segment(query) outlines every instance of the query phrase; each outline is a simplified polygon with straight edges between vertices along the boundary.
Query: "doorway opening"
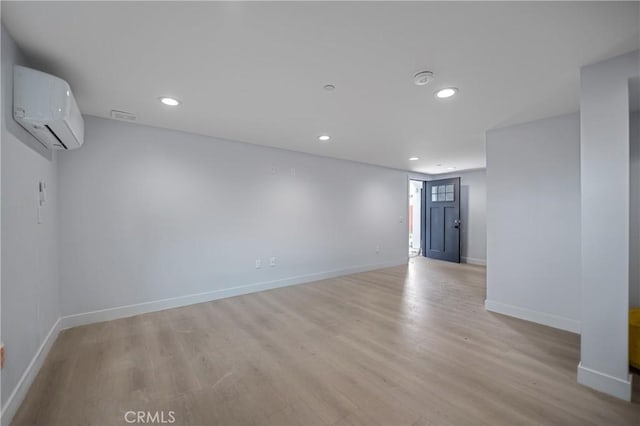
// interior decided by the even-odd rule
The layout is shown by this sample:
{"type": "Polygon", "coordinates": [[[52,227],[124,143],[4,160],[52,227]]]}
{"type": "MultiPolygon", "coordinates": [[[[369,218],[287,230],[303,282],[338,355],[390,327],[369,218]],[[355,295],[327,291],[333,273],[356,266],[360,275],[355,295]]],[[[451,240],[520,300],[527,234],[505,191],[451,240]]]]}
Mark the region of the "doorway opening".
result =
{"type": "Polygon", "coordinates": [[[424,182],[416,180],[409,180],[409,209],[408,214],[409,236],[409,256],[411,257],[420,255],[422,247],[422,232],[423,198],[423,192],[424,182]]]}

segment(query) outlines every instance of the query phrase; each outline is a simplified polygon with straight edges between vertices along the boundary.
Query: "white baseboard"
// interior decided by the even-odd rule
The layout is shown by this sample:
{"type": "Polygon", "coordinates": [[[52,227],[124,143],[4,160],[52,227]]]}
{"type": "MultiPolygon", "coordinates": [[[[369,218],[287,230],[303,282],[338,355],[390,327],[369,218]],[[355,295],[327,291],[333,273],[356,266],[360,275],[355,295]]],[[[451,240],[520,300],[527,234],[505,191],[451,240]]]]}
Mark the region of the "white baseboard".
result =
{"type": "Polygon", "coordinates": [[[51,328],[18,382],[5,404],[2,408],[0,416],[0,424],[3,426],[9,425],[20,405],[25,397],[27,392],[41,368],[43,363],[58,335],[60,330],[61,321],[60,317],[51,328]]]}
{"type": "Polygon", "coordinates": [[[577,379],[578,383],[596,390],[627,401],[631,401],[632,391],[632,374],[628,375],[627,380],[622,379],[585,367],[580,362],[577,369],[577,379]]]}
{"type": "Polygon", "coordinates": [[[349,268],[305,275],[278,280],[255,283],[247,285],[224,289],[146,302],[70,315],[61,317],[61,329],[65,329],[88,324],[133,316],[146,313],[206,302],[224,298],[247,294],[256,292],[332,278],[345,275],[407,264],[408,259],[404,258],[394,261],[365,265],[349,268]]]}
{"type": "Polygon", "coordinates": [[[475,265],[486,266],[486,260],[484,259],[468,257],[461,257],[461,261],[464,263],[472,264],[475,265]]]}
{"type": "Polygon", "coordinates": [[[580,334],[580,321],[530,309],[489,300],[485,300],[485,310],[529,321],[575,333],[580,334]]]}

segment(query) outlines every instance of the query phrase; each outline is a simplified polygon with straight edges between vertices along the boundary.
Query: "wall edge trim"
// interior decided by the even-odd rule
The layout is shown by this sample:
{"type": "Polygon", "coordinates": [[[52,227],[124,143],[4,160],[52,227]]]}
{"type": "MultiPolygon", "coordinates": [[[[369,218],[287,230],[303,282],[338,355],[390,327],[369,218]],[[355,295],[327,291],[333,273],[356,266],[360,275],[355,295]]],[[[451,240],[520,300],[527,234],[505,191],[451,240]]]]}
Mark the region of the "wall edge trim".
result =
{"type": "Polygon", "coordinates": [[[628,375],[627,380],[621,379],[593,369],[583,366],[582,361],[579,362],[577,369],[577,380],[580,384],[591,388],[595,390],[615,397],[627,401],[631,401],[632,391],[632,374],[628,375]]]}
{"type": "Polygon", "coordinates": [[[49,331],[25,370],[2,408],[0,415],[0,423],[2,426],[9,425],[25,397],[31,385],[35,379],[61,330],[61,318],[58,318],[49,331]]]}
{"type": "Polygon", "coordinates": [[[477,258],[469,257],[461,257],[461,261],[464,263],[471,264],[475,265],[486,266],[486,259],[477,258]]]}
{"type": "Polygon", "coordinates": [[[485,309],[488,311],[513,317],[540,324],[578,334],[580,334],[581,326],[580,321],[544,312],[533,310],[526,308],[486,299],[485,302],[485,309]]]}
{"type": "Polygon", "coordinates": [[[163,299],[91,311],[77,314],[61,316],[61,329],[66,329],[83,325],[128,317],[153,312],[207,302],[220,299],[301,284],[357,273],[390,267],[408,264],[408,257],[392,261],[316,273],[270,281],[260,282],[230,288],[163,299]]]}

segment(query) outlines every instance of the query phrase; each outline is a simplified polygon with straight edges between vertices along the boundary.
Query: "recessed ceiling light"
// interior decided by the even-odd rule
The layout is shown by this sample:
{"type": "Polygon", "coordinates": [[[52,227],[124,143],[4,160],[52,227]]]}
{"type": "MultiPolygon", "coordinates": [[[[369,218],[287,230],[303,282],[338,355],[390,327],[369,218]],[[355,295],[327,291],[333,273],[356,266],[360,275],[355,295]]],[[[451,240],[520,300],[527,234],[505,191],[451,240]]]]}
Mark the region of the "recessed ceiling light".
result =
{"type": "Polygon", "coordinates": [[[446,169],[451,170],[455,170],[455,167],[449,167],[446,169]]]}
{"type": "Polygon", "coordinates": [[[326,135],[322,135],[318,137],[319,140],[323,142],[325,142],[329,140],[330,140],[330,136],[326,135]]]}
{"type": "Polygon", "coordinates": [[[411,161],[415,161],[419,160],[419,157],[411,157],[407,160],[411,161]]]}
{"type": "Polygon", "coordinates": [[[160,100],[164,105],[171,106],[177,106],[181,104],[182,103],[178,100],[174,98],[168,97],[161,97],[160,100]]]}
{"type": "Polygon", "coordinates": [[[327,84],[323,86],[324,90],[329,91],[331,91],[335,89],[335,86],[332,84],[327,84]]]}
{"type": "Polygon", "coordinates": [[[457,88],[449,87],[450,88],[445,88],[438,90],[435,94],[436,97],[442,99],[449,98],[453,96],[457,93],[458,89],[457,88]]]}

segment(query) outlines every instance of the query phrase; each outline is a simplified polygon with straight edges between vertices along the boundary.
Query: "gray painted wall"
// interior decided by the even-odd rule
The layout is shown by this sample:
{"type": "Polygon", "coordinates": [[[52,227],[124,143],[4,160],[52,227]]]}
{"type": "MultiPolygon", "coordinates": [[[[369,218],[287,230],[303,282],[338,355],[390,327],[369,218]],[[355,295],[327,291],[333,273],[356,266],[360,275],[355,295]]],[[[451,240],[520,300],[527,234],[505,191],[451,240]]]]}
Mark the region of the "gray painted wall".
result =
{"type": "Polygon", "coordinates": [[[1,320],[1,338],[7,350],[6,366],[2,371],[1,397],[3,412],[8,400],[32,359],[59,316],[59,292],[57,246],[57,224],[56,205],[57,195],[56,158],[12,119],[12,81],[14,64],[28,65],[3,25],[2,30],[2,96],[1,153],[1,220],[2,250],[1,291],[2,295],[1,320]],[[48,197],[44,209],[44,223],[37,225],[38,183],[41,179],[47,183],[48,197]]]}
{"type": "Polygon", "coordinates": [[[294,282],[337,271],[348,271],[356,267],[372,268],[382,265],[406,263],[408,247],[407,205],[408,173],[400,171],[240,143],[86,116],[86,143],[81,149],[65,153],[59,158],[62,309],[64,315],[69,315],[266,283],[294,282]],[[268,267],[268,258],[277,257],[277,267],[268,267]],[[254,261],[262,259],[262,268],[256,270],[254,261]]]}
{"type": "Polygon", "coordinates": [[[487,132],[487,309],[577,332],[580,326],[580,135],[578,114],[570,114],[487,132]]]}
{"type": "Polygon", "coordinates": [[[629,270],[630,274],[629,303],[630,307],[640,307],[640,111],[631,114],[630,121],[630,245],[630,257],[629,270]]]}
{"type": "Polygon", "coordinates": [[[461,187],[460,194],[462,227],[461,238],[461,253],[462,261],[482,265],[486,264],[486,170],[482,169],[441,175],[432,175],[431,180],[443,179],[453,177],[461,177],[461,187]]]}
{"type": "Polygon", "coordinates": [[[582,315],[581,360],[578,376],[579,382],[624,399],[631,399],[631,386],[628,375],[628,340],[630,201],[629,79],[640,74],[640,55],[637,51],[581,68],[581,193],[582,231],[581,235],[582,255],[582,315]]]}

